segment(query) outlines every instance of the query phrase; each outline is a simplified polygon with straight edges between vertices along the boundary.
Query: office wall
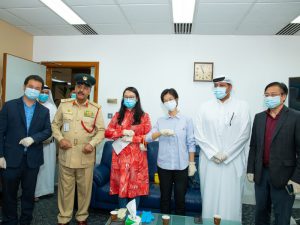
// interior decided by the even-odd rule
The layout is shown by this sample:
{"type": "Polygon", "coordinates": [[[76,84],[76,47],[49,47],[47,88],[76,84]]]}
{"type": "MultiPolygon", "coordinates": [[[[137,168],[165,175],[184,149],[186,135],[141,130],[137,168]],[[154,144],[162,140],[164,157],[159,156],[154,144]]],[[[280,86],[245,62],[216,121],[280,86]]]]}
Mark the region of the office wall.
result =
{"type": "Polygon", "coordinates": [[[113,113],[118,110],[122,92],[126,86],[135,86],[139,90],[143,107],[150,115],[153,123],[164,113],[160,101],[160,94],[163,89],[173,87],[179,91],[179,106],[182,112],[193,117],[195,116],[198,106],[203,102],[213,97],[212,92],[212,83],[202,82],[193,82],[193,65],[194,61],[214,62],[214,75],[230,75],[233,81],[234,94],[248,102],[251,108],[252,117],[256,112],[263,110],[263,89],[268,82],[277,81],[288,82],[288,77],[300,76],[300,36],[204,36],[182,35],[130,35],[126,36],[88,36],[34,37],[34,43],[33,60],[38,61],[100,61],[99,94],[99,103],[102,105],[106,123],[108,124],[107,113],[113,113]],[[118,104],[114,105],[106,103],[107,98],[118,98],[118,104]]]}
{"type": "MultiPolygon", "coordinates": [[[[31,60],[32,60],[33,48],[33,36],[7,23],[1,20],[0,21],[0,81],[1,81],[3,74],[3,53],[8,53],[21,57],[31,60]]],[[[0,100],[1,98],[1,84],[0,86],[0,100]]],[[[1,100],[0,103],[1,104],[1,100]]]]}

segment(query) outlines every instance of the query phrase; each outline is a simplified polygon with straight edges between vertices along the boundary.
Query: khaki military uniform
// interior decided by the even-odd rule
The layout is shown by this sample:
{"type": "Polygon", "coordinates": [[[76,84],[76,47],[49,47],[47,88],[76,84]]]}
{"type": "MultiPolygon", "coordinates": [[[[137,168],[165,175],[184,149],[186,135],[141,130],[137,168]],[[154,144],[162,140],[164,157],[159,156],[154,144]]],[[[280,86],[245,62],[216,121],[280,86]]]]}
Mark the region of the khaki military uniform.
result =
{"type": "Polygon", "coordinates": [[[93,170],[95,159],[95,150],[91,153],[86,154],[83,151],[84,146],[88,143],[92,145],[95,148],[97,144],[103,140],[104,136],[104,125],[101,107],[95,103],[87,101],[84,105],[79,105],[75,99],[63,99],[52,123],[53,136],[59,141],[66,139],[70,141],[73,147],[67,150],[59,149],[59,166],[58,189],[58,206],[59,210],[58,219],[58,223],[67,223],[71,220],[73,211],[75,188],[75,181],[77,185],[78,205],[78,210],[76,214],[76,221],[85,221],[88,216],[88,210],[90,202],[93,176],[93,170]]]}

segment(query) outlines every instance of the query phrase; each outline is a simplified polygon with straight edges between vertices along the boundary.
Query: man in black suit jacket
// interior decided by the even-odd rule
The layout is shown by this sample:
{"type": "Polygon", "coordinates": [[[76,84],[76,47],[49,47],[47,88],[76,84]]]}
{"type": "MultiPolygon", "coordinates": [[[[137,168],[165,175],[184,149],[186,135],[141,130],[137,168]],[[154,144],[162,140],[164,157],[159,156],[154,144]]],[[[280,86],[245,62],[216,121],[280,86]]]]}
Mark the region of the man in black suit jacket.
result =
{"type": "Polygon", "coordinates": [[[295,194],[300,192],[300,116],[300,112],[289,108],[284,105],[288,92],[286,85],[278,82],[273,82],[266,86],[265,91],[265,103],[269,110],[256,114],[253,125],[248,162],[247,173],[248,180],[255,183],[256,210],[255,221],[255,225],[263,225],[270,224],[271,206],[273,204],[276,225],[286,225],[290,224],[290,220],[295,194]],[[289,194],[286,189],[286,186],[290,186],[294,190],[294,194],[289,194]]]}
{"type": "Polygon", "coordinates": [[[3,204],[2,211],[2,224],[5,225],[29,225],[31,222],[34,203],[34,194],[39,167],[44,163],[43,154],[43,141],[51,136],[51,127],[48,109],[37,102],[36,100],[44,84],[43,79],[36,75],[29,75],[24,82],[24,94],[21,98],[12,100],[5,103],[0,113],[0,164],[2,179],[3,204]],[[21,215],[18,222],[17,207],[17,195],[20,183],[22,188],[21,207],[21,215]]]}

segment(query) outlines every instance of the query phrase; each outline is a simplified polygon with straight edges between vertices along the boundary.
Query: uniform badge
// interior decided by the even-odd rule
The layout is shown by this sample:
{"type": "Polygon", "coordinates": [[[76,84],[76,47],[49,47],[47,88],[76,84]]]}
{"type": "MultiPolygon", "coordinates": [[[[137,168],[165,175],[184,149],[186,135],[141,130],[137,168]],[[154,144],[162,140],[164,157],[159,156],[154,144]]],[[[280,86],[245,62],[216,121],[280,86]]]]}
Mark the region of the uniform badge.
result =
{"type": "Polygon", "coordinates": [[[83,80],[86,81],[87,81],[88,78],[85,76],[83,76],[83,80]]]}
{"type": "Polygon", "coordinates": [[[94,118],[94,112],[87,110],[85,112],[84,110],[84,115],[85,117],[89,117],[94,118]]]}

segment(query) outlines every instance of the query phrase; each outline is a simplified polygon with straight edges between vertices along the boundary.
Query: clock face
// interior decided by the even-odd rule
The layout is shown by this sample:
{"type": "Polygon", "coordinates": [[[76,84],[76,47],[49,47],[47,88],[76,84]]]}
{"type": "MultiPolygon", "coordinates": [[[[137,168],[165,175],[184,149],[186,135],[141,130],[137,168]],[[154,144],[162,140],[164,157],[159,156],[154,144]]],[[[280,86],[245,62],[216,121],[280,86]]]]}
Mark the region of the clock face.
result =
{"type": "Polygon", "coordinates": [[[213,63],[203,62],[195,62],[194,65],[194,81],[212,81],[213,77],[213,63]]]}

